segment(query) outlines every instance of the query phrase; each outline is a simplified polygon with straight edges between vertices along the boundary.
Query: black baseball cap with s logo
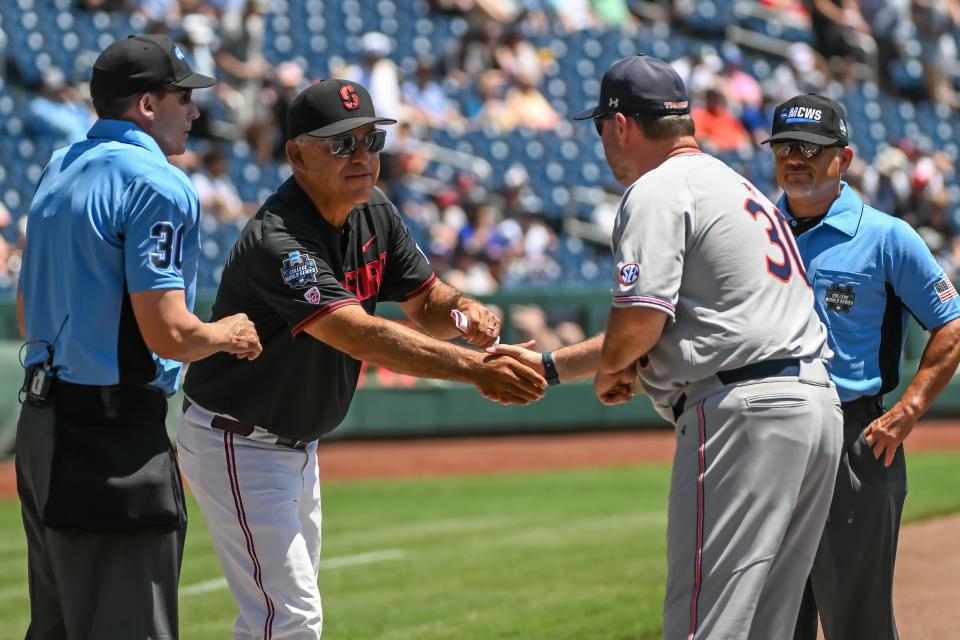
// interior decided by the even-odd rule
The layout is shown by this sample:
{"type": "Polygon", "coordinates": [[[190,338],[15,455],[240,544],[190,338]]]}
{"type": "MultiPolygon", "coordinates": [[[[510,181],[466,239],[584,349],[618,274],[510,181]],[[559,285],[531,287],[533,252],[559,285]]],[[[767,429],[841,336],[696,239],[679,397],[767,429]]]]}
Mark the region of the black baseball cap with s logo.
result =
{"type": "Polygon", "coordinates": [[[689,97],[683,81],[674,69],[667,63],[659,59],[641,54],[637,54],[619,60],[608,69],[602,78],[598,105],[574,116],[574,120],[584,120],[618,112],[629,115],[681,115],[690,113],[689,97]]]}
{"type": "Polygon", "coordinates": [[[182,49],[166,35],[135,35],[111,44],[99,55],[94,64],[90,86],[91,95],[95,98],[111,99],[122,98],[142,93],[166,90],[186,90],[210,87],[217,83],[214,78],[193,72],[182,49]]]}
{"type": "Polygon", "coordinates": [[[298,95],[293,101],[288,112],[288,138],[293,139],[303,134],[323,138],[338,136],[354,129],[373,123],[396,124],[397,120],[376,115],[373,102],[366,88],[356,82],[339,79],[326,79],[313,84],[298,95]]]}

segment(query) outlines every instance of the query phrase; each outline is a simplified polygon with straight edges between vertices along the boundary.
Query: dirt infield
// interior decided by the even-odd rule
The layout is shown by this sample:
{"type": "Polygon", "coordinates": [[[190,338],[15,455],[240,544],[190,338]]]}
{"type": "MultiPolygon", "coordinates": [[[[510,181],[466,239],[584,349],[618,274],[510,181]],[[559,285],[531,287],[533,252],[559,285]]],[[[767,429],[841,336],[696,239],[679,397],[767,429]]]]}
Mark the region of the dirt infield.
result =
{"type": "MultiPolygon", "coordinates": [[[[376,478],[437,476],[611,466],[670,461],[674,447],[673,433],[667,430],[649,433],[611,433],[388,441],[324,443],[320,448],[319,457],[322,480],[326,482],[376,478]]],[[[951,637],[954,633],[953,610],[960,590],[960,515],[905,527],[902,533],[895,585],[898,623],[902,637],[912,640],[951,637]]],[[[907,442],[907,451],[960,449],[960,421],[929,420],[921,423],[907,442]]],[[[11,462],[0,463],[0,497],[14,497],[16,493],[14,468],[11,462]]]]}

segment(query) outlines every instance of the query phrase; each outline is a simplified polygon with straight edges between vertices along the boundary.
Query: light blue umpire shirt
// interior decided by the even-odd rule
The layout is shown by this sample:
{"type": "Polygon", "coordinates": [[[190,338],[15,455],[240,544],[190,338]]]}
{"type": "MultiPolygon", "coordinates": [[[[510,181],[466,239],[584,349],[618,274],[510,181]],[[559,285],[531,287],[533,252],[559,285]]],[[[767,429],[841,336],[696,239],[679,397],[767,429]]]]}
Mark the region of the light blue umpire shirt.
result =
{"type": "MultiPolygon", "coordinates": [[[[147,349],[134,317],[128,293],[165,289],[184,289],[188,309],[193,309],[199,249],[199,206],[197,193],[186,175],[168,162],[156,141],[132,122],[100,118],[89,131],[87,139],[55,152],[41,177],[29,211],[26,244],[18,287],[24,298],[27,340],[53,344],[59,379],[86,385],[153,384],[169,394],[175,392],[182,363],[161,358],[147,349]]],[[[25,359],[27,366],[46,360],[46,344],[29,343],[25,359]]]]}
{"type": "MultiPolygon", "coordinates": [[[[816,311],[827,328],[829,345],[835,354],[830,364],[831,374],[842,402],[892,391],[899,383],[901,355],[906,335],[908,314],[912,314],[925,329],[935,329],[960,316],[960,299],[955,288],[920,237],[906,222],[866,205],[850,186],[841,181],[841,191],[821,222],[799,235],[796,240],[815,298],[816,311]]],[[[784,194],[777,204],[792,227],[795,223],[784,194]]]]}

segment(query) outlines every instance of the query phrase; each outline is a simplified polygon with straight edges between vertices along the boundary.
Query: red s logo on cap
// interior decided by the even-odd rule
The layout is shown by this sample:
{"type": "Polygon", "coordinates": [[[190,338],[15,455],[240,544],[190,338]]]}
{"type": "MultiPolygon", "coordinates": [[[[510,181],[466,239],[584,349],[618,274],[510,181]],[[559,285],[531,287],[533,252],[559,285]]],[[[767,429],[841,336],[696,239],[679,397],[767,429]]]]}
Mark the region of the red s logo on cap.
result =
{"type": "Polygon", "coordinates": [[[360,100],[353,85],[345,85],[340,88],[340,94],[344,107],[349,110],[354,110],[360,108],[360,100]]]}

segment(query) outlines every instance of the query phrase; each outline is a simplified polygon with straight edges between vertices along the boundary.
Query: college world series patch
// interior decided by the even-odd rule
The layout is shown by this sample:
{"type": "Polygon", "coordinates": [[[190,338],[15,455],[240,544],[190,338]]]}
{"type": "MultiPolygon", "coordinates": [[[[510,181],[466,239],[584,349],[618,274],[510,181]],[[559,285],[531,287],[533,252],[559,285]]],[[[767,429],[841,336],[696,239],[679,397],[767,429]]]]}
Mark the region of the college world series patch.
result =
{"type": "Polygon", "coordinates": [[[825,292],[824,303],[828,309],[840,312],[849,313],[854,304],[855,298],[855,294],[852,286],[845,286],[836,284],[832,284],[825,292]]]}
{"type": "Polygon", "coordinates": [[[281,272],[284,283],[290,287],[297,289],[302,288],[309,284],[316,283],[316,277],[318,270],[316,263],[308,254],[296,251],[288,253],[288,258],[283,261],[281,272]]]}

